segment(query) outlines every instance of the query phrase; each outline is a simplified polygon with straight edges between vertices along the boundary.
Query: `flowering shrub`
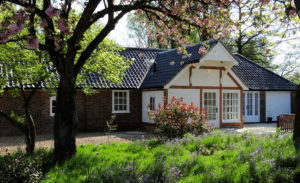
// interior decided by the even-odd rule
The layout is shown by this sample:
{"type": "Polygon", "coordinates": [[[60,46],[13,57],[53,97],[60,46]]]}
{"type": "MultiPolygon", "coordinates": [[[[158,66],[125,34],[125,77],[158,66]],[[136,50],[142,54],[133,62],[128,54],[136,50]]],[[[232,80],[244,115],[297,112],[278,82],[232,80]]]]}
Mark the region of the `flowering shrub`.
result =
{"type": "Polygon", "coordinates": [[[165,106],[159,105],[158,109],[149,110],[148,115],[149,119],[151,119],[150,124],[154,125],[155,128],[154,133],[155,133],[162,137],[173,138],[178,137],[182,137],[186,133],[191,133],[197,135],[199,135],[209,131],[209,128],[206,120],[202,120],[205,115],[205,112],[200,111],[200,109],[192,103],[188,105],[184,102],[182,96],[179,100],[172,96],[171,102],[165,106]]]}

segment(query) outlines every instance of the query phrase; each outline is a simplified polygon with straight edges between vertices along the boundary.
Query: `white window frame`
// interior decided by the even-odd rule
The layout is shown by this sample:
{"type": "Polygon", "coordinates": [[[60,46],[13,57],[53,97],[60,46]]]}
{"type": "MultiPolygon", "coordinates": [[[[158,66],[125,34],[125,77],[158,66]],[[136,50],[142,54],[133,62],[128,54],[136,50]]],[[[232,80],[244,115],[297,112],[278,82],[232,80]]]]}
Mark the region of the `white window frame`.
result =
{"type": "Polygon", "coordinates": [[[113,90],[112,93],[112,113],[130,113],[130,94],[129,90],[113,90]],[[114,94],[117,92],[126,92],[127,94],[126,93],[127,99],[126,97],[127,101],[127,104],[126,102],[127,108],[127,110],[121,111],[118,110],[117,112],[114,108],[115,104],[114,99],[114,94]]]}
{"type": "Polygon", "coordinates": [[[156,105],[155,104],[155,100],[156,100],[155,97],[156,96],[150,96],[149,99],[149,109],[152,110],[153,110],[157,107],[155,107],[156,105]],[[153,98],[154,99],[153,108],[151,109],[151,98],[153,98]]]}
{"type": "Polygon", "coordinates": [[[55,116],[55,113],[53,111],[52,101],[55,100],[56,100],[56,96],[52,96],[51,98],[50,96],[50,116],[55,116]]]}
{"type": "Polygon", "coordinates": [[[226,123],[239,122],[241,121],[241,113],[240,115],[241,109],[241,92],[238,90],[223,90],[222,93],[222,118],[222,122],[226,123]],[[239,95],[237,96],[238,102],[238,109],[237,113],[238,115],[238,119],[233,119],[225,120],[223,117],[224,113],[223,109],[224,101],[224,96],[223,94],[227,94],[225,93],[235,93],[239,95]]]}

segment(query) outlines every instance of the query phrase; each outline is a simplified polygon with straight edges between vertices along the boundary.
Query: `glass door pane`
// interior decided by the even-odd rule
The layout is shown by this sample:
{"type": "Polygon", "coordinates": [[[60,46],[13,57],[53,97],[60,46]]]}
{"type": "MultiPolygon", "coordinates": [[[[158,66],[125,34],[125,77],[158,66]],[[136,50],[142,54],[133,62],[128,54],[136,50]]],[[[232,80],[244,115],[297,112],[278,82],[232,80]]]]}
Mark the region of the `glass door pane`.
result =
{"type": "Polygon", "coordinates": [[[216,103],[217,105],[216,96],[216,92],[204,92],[204,109],[206,110],[207,114],[207,115],[206,119],[209,120],[216,120],[217,118],[217,107],[216,103]]]}

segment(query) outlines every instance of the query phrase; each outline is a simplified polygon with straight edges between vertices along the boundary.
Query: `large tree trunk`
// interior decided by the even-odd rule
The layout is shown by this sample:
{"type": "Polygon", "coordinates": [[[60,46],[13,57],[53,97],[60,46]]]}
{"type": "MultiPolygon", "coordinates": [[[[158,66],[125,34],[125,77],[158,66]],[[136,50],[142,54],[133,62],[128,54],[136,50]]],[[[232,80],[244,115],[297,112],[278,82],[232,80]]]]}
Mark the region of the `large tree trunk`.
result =
{"type": "Polygon", "coordinates": [[[56,112],[54,122],[54,151],[55,157],[57,162],[61,163],[71,158],[76,152],[75,135],[76,135],[75,112],[75,97],[76,93],[75,84],[75,80],[71,71],[71,74],[64,74],[68,76],[61,76],[59,84],[57,91],[57,95],[56,99],[57,101],[56,112]]]}
{"type": "Polygon", "coordinates": [[[296,106],[295,119],[294,126],[294,130],[293,139],[299,141],[297,142],[296,142],[298,147],[299,144],[299,147],[297,148],[300,148],[300,85],[299,85],[297,90],[296,93],[296,103],[295,101],[296,106]]]}
{"type": "Polygon", "coordinates": [[[33,154],[35,146],[35,142],[36,134],[35,125],[32,117],[29,113],[28,117],[26,114],[26,124],[24,128],[26,129],[25,132],[26,151],[27,154],[33,154]]]}

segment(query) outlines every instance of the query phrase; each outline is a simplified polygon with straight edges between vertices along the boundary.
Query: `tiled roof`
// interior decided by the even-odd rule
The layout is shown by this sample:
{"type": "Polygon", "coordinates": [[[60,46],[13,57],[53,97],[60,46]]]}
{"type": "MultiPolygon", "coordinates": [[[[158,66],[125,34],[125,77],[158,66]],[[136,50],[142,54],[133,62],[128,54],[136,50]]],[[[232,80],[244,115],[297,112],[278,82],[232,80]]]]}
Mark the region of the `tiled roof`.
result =
{"type": "Polygon", "coordinates": [[[247,86],[252,90],[266,90],[279,91],[283,91],[296,90],[297,86],[296,84],[280,76],[269,70],[262,67],[239,54],[234,54],[237,59],[239,63],[239,65],[233,67],[232,69],[247,86]]]}
{"type": "MultiPolygon", "coordinates": [[[[297,85],[290,81],[264,68],[244,57],[238,54],[234,54],[234,55],[239,63],[237,66],[233,66],[232,70],[236,73],[244,83],[251,90],[264,90],[283,91],[296,90],[297,85]]],[[[188,46],[187,51],[193,55],[187,58],[182,58],[182,55],[177,54],[176,49],[168,50],[159,53],[155,61],[156,63],[156,72],[153,72],[154,65],[152,65],[144,81],[141,86],[141,88],[162,88],[183,68],[185,64],[194,62],[198,62],[202,55],[199,55],[198,51],[201,43],[192,46],[188,46]],[[183,60],[184,64],[180,64],[183,60]]],[[[218,42],[216,41],[210,41],[209,43],[211,48],[218,42]]]]}
{"type": "MultiPolygon", "coordinates": [[[[104,88],[124,89],[139,88],[149,69],[151,65],[151,60],[154,61],[158,53],[163,50],[159,49],[137,48],[127,48],[120,53],[120,54],[130,60],[134,59],[135,60],[129,69],[127,69],[121,85],[110,84],[103,79],[100,75],[96,74],[90,74],[86,76],[87,80],[86,79],[86,84],[95,89],[104,88]],[[141,52],[144,56],[145,57],[140,57],[141,52]]],[[[7,88],[10,88],[17,87],[13,81],[9,81],[7,84],[7,88]]],[[[34,88],[34,85],[26,84],[24,84],[25,89],[29,89],[34,88]]],[[[11,77],[9,72],[5,72],[7,78],[11,77]]],[[[48,86],[44,83],[43,82],[41,88],[45,88],[48,86]]],[[[78,85],[77,88],[81,88],[84,86],[82,85],[78,85]]]]}
{"type": "MultiPolygon", "coordinates": [[[[187,52],[192,55],[189,57],[183,57],[183,55],[177,53],[177,49],[172,49],[161,52],[157,55],[155,62],[156,62],[156,72],[153,72],[154,67],[154,63],[148,73],[144,81],[141,86],[141,88],[161,88],[165,85],[183,68],[185,64],[196,62],[200,61],[198,60],[203,56],[198,53],[199,49],[202,44],[203,43],[199,43],[194,45],[186,47],[187,52]]],[[[218,42],[214,40],[212,40],[207,43],[210,45],[210,49],[218,42]]]]}
{"type": "Polygon", "coordinates": [[[87,76],[87,80],[86,83],[93,88],[107,88],[122,89],[126,89],[139,88],[151,65],[151,61],[152,59],[152,63],[155,59],[157,54],[162,50],[158,49],[138,48],[127,48],[120,53],[120,54],[130,60],[134,59],[133,65],[128,69],[127,69],[121,85],[111,84],[107,83],[103,78],[96,74],[91,74],[87,76]],[[140,57],[141,52],[144,56],[145,57],[140,57]]]}
{"type": "MultiPolygon", "coordinates": [[[[121,52],[121,55],[130,60],[134,59],[135,60],[132,66],[128,69],[127,69],[121,85],[109,84],[100,76],[96,74],[91,74],[87,76],[86,84],[96,89],[101,88],[123,89],[148,88],[162,88],[187,64],[197,62],[203,56],[199,54],[198,51],[202,43],[200,43],[186,47],[187,52],[191,54],[191,56],[182,57],[183,55],[177,53],[177,49],[166,50],[142,48],[127,48],[121,52]],[[153,73],[154,65],[156,65],[156,71],[153,73]],[[145,57],[139,57],[142,52],[145,57]],[[155,59],[155,64],[152,63],[155,59]]],[[[233,54],[239,63],[239,65],[233,67],[232,69],[239,78],[248,86],[250,90],[262,90],[287,91],[296,89],[297,85],[290,81],[262,67],[239,54],[233,54]]],[[[7,88],[17,87],[13,81],[9,81],[7,84],[7,88]]],[[[218,42],[214,40],[208,42],[210,49],[218,42]]],[[[34,87],[34,85],[30,85],[24,84],[25,88],[29,89],[34,87]]],[[[41,88],[45,88],[48,86],[43,82],[41,88]]],[[[4,77],[11,77],[9,71],[4,77]]],[[[82,88],[82,86],[77,86],[78,88],[82,88]]]]}

